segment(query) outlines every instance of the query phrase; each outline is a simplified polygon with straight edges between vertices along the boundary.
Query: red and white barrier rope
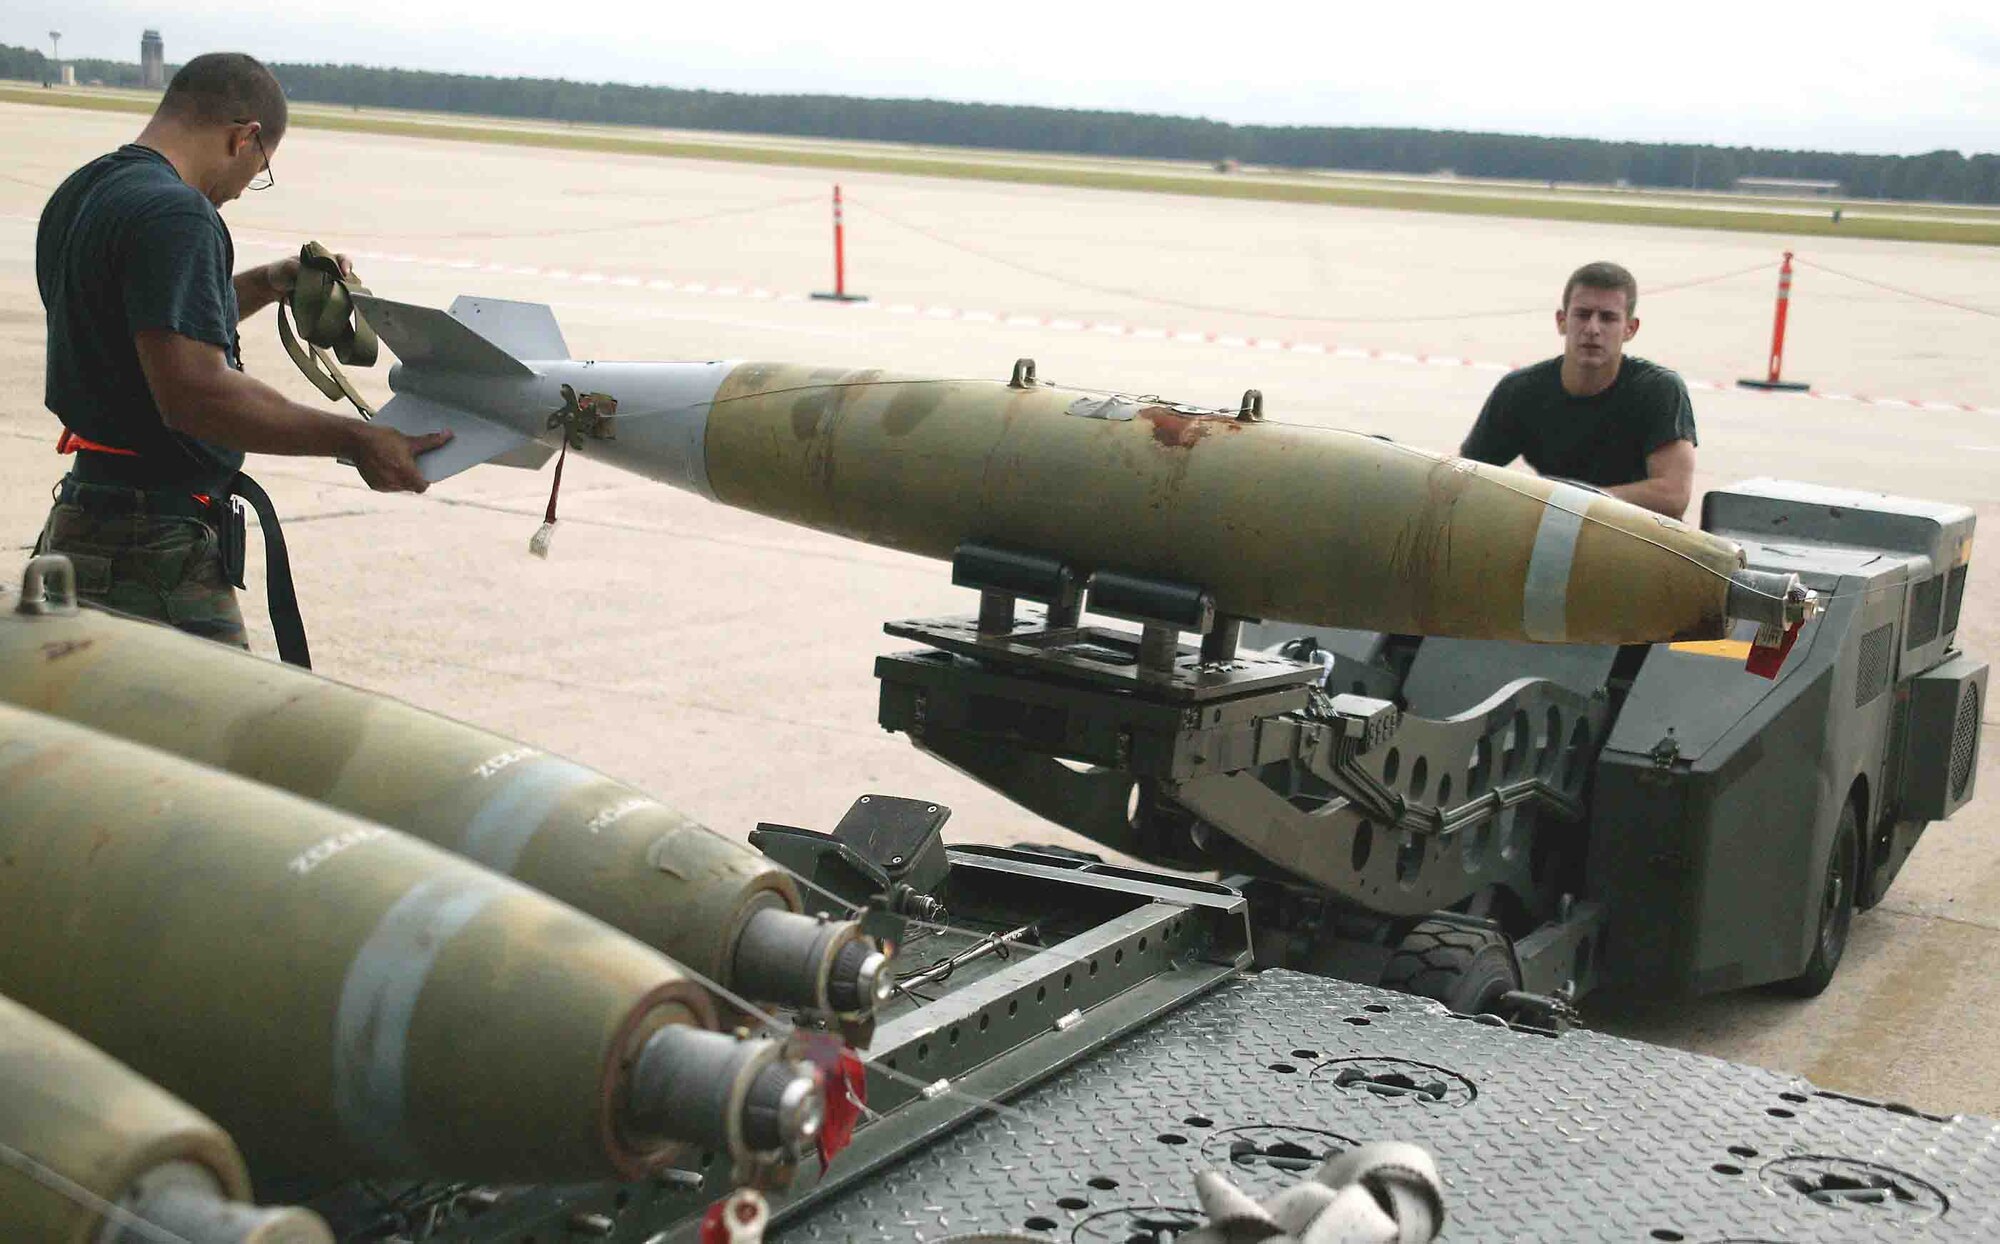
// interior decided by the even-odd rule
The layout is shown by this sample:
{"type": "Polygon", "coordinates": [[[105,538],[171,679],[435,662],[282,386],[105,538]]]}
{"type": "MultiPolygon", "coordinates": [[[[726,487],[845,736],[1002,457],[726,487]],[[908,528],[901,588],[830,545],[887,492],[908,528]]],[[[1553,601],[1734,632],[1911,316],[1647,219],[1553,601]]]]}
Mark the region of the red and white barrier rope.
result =
{"type": "MultiPolygon", "coordinates": [[[[1062,332],[1078,332],[1136,340],[1325,357],[1339,360],[1466,369],[1501,374],[1519,365],[1454,355],[1346,345],[1300,337],[1273,337],[915,303],[829,302],[829,314],[874,314],[1062,332]]],[[[810,303],[809,294],[774,290],[753,284],[676,280],[632,274],[430,256],[400,251],[355,248],[344,251],[358,263],[391,263],[461,272],[522,277],[576,285],[636,289],[693,296],[775,303],[810,303]]],[[[2000,406],[1961,401],[1891,397],[1813,389],[1804,393],[1755,395],[1775,400],[1788,397],[1902,410],[2000,416],[2000,406]]],[[[292,250],[290,240],[247,230],[236,235],[241,244],[292,250]]],[[[1744,393],[1731,382],[1684,377],[1691,390],[1719,393],[1744,393]]],[[[16,214],[5,218],[33,222],[33,217],[16,214]]]]}

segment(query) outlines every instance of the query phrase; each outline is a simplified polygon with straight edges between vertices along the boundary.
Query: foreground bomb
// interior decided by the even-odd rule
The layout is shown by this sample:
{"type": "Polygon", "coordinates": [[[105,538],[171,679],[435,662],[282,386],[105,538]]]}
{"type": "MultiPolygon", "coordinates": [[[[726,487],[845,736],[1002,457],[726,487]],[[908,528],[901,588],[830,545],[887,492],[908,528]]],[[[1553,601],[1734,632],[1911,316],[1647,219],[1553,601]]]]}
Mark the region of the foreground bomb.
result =
{"type": "Polygon", "coordinates": [[[296,1208],[262,1209],[248,1203],[251,1184],[242,1158],[232,1140],[210,1119],[73,1034],[13,1001],[0,996],[0,1237],[57,1244],[131,1244],[173,1237],[191,1244],[332,1244],[333,1236],[317,1216],[296,1208]]]}
{"type": "Polygon", "coordinates": [[[461,297],[449,313],[357,294],[355,303],[399,358],[379,420],[413,434],[450,428],[456,439],[420,460],[428,478],[442,478],[482,462],[539,466],[563,437],[590,456],[728,505],[894,549],[945,559],[968,540],[1055,556],[1085,574],[1104,569],[1195,584],[1210,592],[1219,614],[1403,633],[1546,642],[1628,643],[1724,637],[1731,617],[1776,624],[1800,620],[1803,601],[1787,577],[1746,571],[1740,546],[1585,488],[1405,447],[1371,436],[1262,421],[1260,405],[1237,415],[1037,383],[1027,365],[1009,383],[936,379],[775,363],[615,363],[572,361],[548,307],[461,297]]]}
{"type": "Polygon", "coordinates": [[[599,773],[494,734],[299,670],[160,627],[50,603],[38,580],[46,560],[31,565],[21,607],[0,616],[0,700],[56,716],[238,774],[422,838],[539,889],[651,945],[704,978],[751,1000],[846,1014],[871,1011],[889,985],[888,960],[854,923],[801,916],[794,883],[770,859],[599,773]]]}
{"type": "Polygon", "coordinates": [[[709,994],[660,953],[540,893],[402,834],[158,751],[12,707],[0,705],[0,989],[215,1117],[263,1170],[528,1182],[637,1177],[674,1159],[680,1145],[722,1137],[743,1167],[812,1141],[823,1109],[813,1071],[786,1058],[778,1043],[719,1035],[709,994]],[[685,1091],[689,1072],[730,1090],[699,1097],[685,1091]]]}

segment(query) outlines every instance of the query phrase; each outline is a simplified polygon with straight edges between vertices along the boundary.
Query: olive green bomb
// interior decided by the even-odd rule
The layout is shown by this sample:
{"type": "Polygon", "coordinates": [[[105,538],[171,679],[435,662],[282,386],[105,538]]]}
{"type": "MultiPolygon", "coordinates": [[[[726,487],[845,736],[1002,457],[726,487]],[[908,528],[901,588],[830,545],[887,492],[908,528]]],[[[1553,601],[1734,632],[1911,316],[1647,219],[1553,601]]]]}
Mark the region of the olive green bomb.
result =
{"type": "Polygon", "coordinates": [[[431,481],[486,463],[541,464],[564,437],[573,450],[729,506],[895,550],[944,559],[969,542],[1055,558],[1085,580],[1101,572],[1192,585],[1209,595],[1219,615],[1412,634],[1551,643],[1622,644],[1724,638],[1734,618],[1781,625],[1801,619],[1806,605],[1795,582],[1747,573],[1740,545],[1585,487],[1424,451],[1380,437],[1266,418],[1262,396],[1247,394],[1239,411],[1203,410],[1158,398],[1042,383],[1031,360],[1017,361],[1011,380],[969,380],[765,361],[619,362],[572,360],[549,307],[461,296],[448,311],[356,294],[355,305],[399,358],[379,421],[411,434],[451,430],[456,439],[419,461],[431,481]]]}
{"type": "Polygon", "coordinates": [[[502,1182],[636,1177],[676,1157],[676,1140],[714,1128],[712,1120],[681,1127],[670,1106],[629,1100],[642,1049],[673,1049],[652,1039],[668,1027],[714,1028],[711,997],[665,956],[549,897],[403,834],[200,765],[31,712],[0,705],[0,958],[0,988],[216,1118],[265,1171],[399,1174],[502,1182]],[[644,1137],[627,1129],[631,1117],[646,1119],[644,1137]]]}
{"type": "Polygon", "coordinates": [[[0,700],[172,753],[408,833],[538,889],[648,944],[724,992],[718,1002],[738,1017],[729,996],[850,1016],[870,1012],[887,980],[886,960],[851,921],[819,921],[802,915],[795,882],[767,857],[598,772],[524,744],[333,680],[142,622],[49,602],[40,586],[40,568],[61,566],[55,558],[31,561],[23,604],[0,616],[0,700]]]}
{"type": "Polygon", "coordinates": [[[295,1208],[260,1209],[248,1203],[251,1190],[245,1163],[232,1140],[212,1120],[62,1027],[7,998],[0,996],[0,1239],[58,1244],[116,1244],[139,1239],[179,1238],[190,1244],[332,1244],[332,1236],[318,1216],[295,1208]]]}

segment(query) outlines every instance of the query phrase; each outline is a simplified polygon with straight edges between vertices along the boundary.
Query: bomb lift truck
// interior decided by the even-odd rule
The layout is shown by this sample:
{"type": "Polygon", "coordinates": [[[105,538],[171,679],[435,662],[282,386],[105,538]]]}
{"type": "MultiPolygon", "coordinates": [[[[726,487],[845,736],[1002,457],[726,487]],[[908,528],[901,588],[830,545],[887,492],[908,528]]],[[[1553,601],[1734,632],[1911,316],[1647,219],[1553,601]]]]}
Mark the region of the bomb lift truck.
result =
{"type": "Polygon", "coordinates": [[[1259,961],[1422,993],[1463,1012],[1487,1011],[1503,992],[1578,996],[1599,985],[1654,994],[1698,994],[1768,983],[1805,995],[1825,988],[1843,952],[1852,911],[1878,903],[1929,822],[1947,817],[1972,797],[1987,666],[1954,648],[1972,544],[1973,513],[1959,507],[1758,479],[1707,495],[1701,525],[1744,545],[1752,568],[1798,575],[1823,604],[1771,679],[1745,673],[1753,625],[1731,640],[1624,647],[1518,644],[1267,626],[1217,618],[1197,585],[1117,582],[1098,610],[1142,624],[1140,635],[1074,624],[1066,570],[1049,560],[967,546],[955,561],[956,580],[983,590],[980,620],[898,623],[888,629],[930,648],[880,660],[882,724],[1045,817],[1129,856],[1169,867],[1244,875],[1259,961]],[[1044,626],[1013,622],[1010,595],[1050,604],[1044,626]],[[1175,646],[1172,628],[1205,632],[1200,650],[1175,646]]]}
{"type": "MultiPolygon", "coordinates": [[[[2000,1235],[2000,1124],[1824,1092],[1800,1079],[1573,1028],[1573,1001],[1593,988],[1688,995],[1765,984],[1802,995],[1827,987],[1855,912],[1880,900],[1927,825],[1972,798],[1987,666],[1956,648],[1974,521],[1966,508],[1758,479],[1708,495],[1701,525],[1744,545],[1752,568],[1797,574],[1819,601],[1771,679],[1744,670],[1752,638],[1621,648],[1538,646],[1282,627],[1217,616],[1199,585],[1099,574],[1087,585],[1059,561],[1020,549],[962,546],[953,580],[980,593],[978,616],[890,623],[922,648],[878,659],[881,724],[1051,821],[1166,872],[1043,847],[945,847],[940,804],[867,795],[831,833],[763,824],[751,840],[814,884],[828,910],[855,905],[902,946],[900,985],[869,1046],[868,1115],[832,1166],[770,1199],[769,1237],[785,1241],[1207,1241],[1213,1186],[1197,1199],[1196,1172],[1219,1170],[1248,1198],[1269,1199],[1365,1141],[1413,1141],[1437,1156],[1448,1240],[1990,1239],[2000,1235]],[[1088,610],[1138,627],[1085,623],[1088,610]]],[[[370,1238],[501,1240],[600,1238],[647,1244],[739,1238],[708,1207],[724,1189],[714,1155],[691,1155],[683,1168],[627,1187],[430,1190],[370,1238]]],[[[1384,1239],[1430,1239],[1438,1224],[1379,1181],[1368,1187],[1398,1224],[1384,1239]]]]}

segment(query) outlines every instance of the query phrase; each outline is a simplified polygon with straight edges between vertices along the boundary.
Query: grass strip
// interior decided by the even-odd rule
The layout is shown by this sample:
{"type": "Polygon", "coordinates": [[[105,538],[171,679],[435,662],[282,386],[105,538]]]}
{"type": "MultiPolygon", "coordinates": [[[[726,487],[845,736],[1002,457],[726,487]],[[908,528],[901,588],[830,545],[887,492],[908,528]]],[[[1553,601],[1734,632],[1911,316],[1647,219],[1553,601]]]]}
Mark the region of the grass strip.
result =
{"type": "MultiPolygon", "coordinates": [[[[433,122],[336,111],[321,106],[301,105],[294,112],[295,123],[315,129],[525,147],[1081,188],[1602,224],[1622,224],[1779,234],[1795,237],[1833,237],[2000,246],[2000,222],[1880,217],[1849,209],[1837,225],[1831,218],[1831,208],[1808,215],[1753,209],[1724,209],[1669,202],[1627,203],[1424,190],[1392,186],[1324,185],[1108,169],[993,163],[936,156],[814,150],[496,127],[471,123],[433,122]]],[[[96,95],[0,85],[0,101],[101,111],[151,113],[155,101],[143,95],[96,95]]]]}

